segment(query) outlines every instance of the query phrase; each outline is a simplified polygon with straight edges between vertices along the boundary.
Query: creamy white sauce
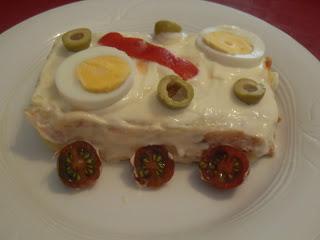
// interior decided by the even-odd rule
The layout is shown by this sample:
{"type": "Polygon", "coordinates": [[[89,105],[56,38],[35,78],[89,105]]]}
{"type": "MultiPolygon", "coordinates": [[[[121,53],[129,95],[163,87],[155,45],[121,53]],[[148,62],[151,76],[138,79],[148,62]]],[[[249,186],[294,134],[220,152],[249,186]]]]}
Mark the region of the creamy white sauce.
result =
{"type": "MultiPolygon", "coordinates": [[[[195,95],[191,103],[187,108],[179,110],[171,110],[161,104],[157,98],[157,86],[160,79],[167,74],[173,74],[172,70],[153,62],[146,62],[146,74],[138,71],[133,87],[126,97],[109,107],[95,111],[82,112],[72,108],[70,104],[60,97],[54,83],[54,75],[60,63],[68,56],[72,54],[64,49],[60,39],[57,39],[49,56],[32,99],[32,103],[26,112],[31,121],[45,139],[58,144],[64,144],[76,139],[82,139],[92,142],[101,152],[102,157],[107,161],[128,159],[132,156],[136,148],[151,144],[164,144],[176,147],[177,152],[173,153],[177,161],[184,162],[197,161],[203,149],[208,147],[207,143],[203,142],[204,134],[217,131],[241,131],[250,136],[259,138],[261,142],[257,145],[252,147],[248,141],[239,138],[238,146],[251,151],[254,157],[258,157],[268,154],[273,147],[276,128],[279,115],[273,91],[268,82],[268,71],[264,68],[263,63],[253,68],[235,68],[227,67],[206,58],[205,54],[198,50],[195,44],[196,34],[190,34],[167,46],[166,47],[177,55],[193,62],[199,69],[199,74],[187,81],[194,86],[195,95]],[[232,89],[234,82],[243,76],[264,84],[266,91],[265,95],[258,104],[249,106],[239,101],[232,93],[232,89]]],[[[152,41],[151,36],[134,34],[147,40],[152,41]]],[[[95,46],[98,36],[94,36],[93,42],[95,46]]],[[[226,140],[223,144],[231,144],[226,140]]]]}

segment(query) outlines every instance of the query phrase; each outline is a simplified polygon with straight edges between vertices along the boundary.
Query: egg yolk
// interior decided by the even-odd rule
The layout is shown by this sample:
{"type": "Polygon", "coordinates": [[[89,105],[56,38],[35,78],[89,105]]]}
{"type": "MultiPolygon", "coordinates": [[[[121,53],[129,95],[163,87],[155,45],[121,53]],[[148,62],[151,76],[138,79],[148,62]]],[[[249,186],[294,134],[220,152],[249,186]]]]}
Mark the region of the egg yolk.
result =
{"type": "Polygon", "coordinates": [[[80,81],[84,89],[91,92],[102,92],[106,93],[116,89],[127,79],[130,73],[130,67],[128,63],[123,59],[119,57],[115,56],[100,56],[98,57],[92,58],[80,63],[76,68],[76,73],[77,77],[80,81]]]}
{"type": "Polygon", "coordinates": [[[240,36],[230,32],[222,31],[218,31],[214,32],[211,32],[202,37],[205,44],[212,48],[225,53],[232,54],[248,54],[252,52],[253,48],[249,41],[243,37],[240,36]]]}

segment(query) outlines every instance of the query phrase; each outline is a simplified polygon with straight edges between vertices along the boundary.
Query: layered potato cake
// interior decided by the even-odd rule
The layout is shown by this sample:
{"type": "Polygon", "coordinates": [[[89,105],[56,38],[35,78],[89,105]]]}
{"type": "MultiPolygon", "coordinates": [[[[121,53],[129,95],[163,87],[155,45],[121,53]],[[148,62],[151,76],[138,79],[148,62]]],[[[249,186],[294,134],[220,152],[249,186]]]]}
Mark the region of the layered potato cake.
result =
{"type": "MultiPolygon", "coordinates": [[[[77,52],[66,50],[61,36],[57,37],[44,66],[32,97],[31,103],[25,111],[27,117],[43,138],[57,148],[76,140],[86,140],[98,149],[102,159],[106,161],[129,160],[139,147],[150,145],[166,145],[174,161],[185,163],[198,162],[203,150],[213,146],[226,145],[245,151],[251,160],[273,154],[275,147],[275,135],[278,123],[279,114],[274,92],[278,79],[277,74],[271,71],[271,59],[264,56],[264,45],[251,34],[237,28],[224,26],[220,28],[209,28],[199,33],[161,33],[156,36],[144,33],[121,33],[121,36],[138,38],[169,51],[174,55],[193,64],[197,69],[197,73],[182,80],[193,87],[192,100],[184,107],[167,106],[159,97],[159,82],[166,76],[179,75],[177,70],[155,61],[132,56],[113,45],[103,46],[102,34],[92,34],[92,40],[87,49],[77,52]],[[236,94],[235,85],[239,79],[252,80],[262,88],[264,92],[252,100],[246,95],[242,98],[236,94]],[[94,83],[91,78],[92,68],[99,69],[104,63],[114,69],[109,82],[94,83]],[[109,55],[116,57],[96,59],[92,62],[85,62],[86,66],[78,66],[84,61],[93,57],[109,55]],[[80,54],[84,55],[75,60],[76,63],[64,64],[71,56],[80,54]],[[67,69],[73,76],[66,75],[65,80],[61,77],[67,69]],[[91,49],[95,49],[93,55],[84,56],[91,49]],[[90,99],[94,95],[99,96],[92,101],[90,99]],[[64,70],[59,70],[63,64],[64,70]],[[70,78],[76,78],[68,83],[70,78]],[[120,82],[115,79],[122,78],[120,82]]],[[[186,97],[186,93],[179,84],[167,89],[167,95],[177,102],[186,97]]],[[[243,88],[249,93],[258,90],[245,84],[243,88]]]]}

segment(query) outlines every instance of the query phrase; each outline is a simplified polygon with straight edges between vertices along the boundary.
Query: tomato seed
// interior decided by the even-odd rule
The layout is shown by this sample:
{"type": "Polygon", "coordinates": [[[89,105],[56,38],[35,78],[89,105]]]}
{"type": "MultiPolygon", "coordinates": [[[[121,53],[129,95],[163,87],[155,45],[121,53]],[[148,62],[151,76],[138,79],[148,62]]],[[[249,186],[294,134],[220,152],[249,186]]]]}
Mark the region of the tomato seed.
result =
{"type": "Polygon", "coordinates": [[[207,168],[207,162],[203,161],[200,161],[199,164],[200,168],[204,169],[207,168]]]}
{"type": "Polygon", "coordinates": [[[232,159],[233,161],[233,165],[235,166],[239,166],[240,164],[240,160],[238,158],[234,158],[232,159]]]}
{"type": "Polygon", "coordinates": [[[163,170],[161,169],[157,169],[156,171],[156,175],[159,176],[161,176],[163,174],[163,170]]]}
{"type": "Polygon", "coordinates": [[[144,173],[143,169],[140,169],[138,173],[138,176],[143,178],[144,177],[144,173]]]}
{"type": "Polygon", "coordinates": [[[228,179],[231,180],[233,179],[233,175],[232,174],[228,174],[228,179]]]}
{"type": "Polygon", "coordinates": [[[219,180],[222,182],[224,182],[226,177],[225,173],[221,172],[219,174],[219,180]]]}
{"type": "Polygon", "coordinates": [[[161,163],[158,163],[159,168],[163,169],[164,167],[165,169],[165,163],[163,162],[159,162],[161,163]]]}
{"type": "Polygon", "coordinates": [[[87,160],[86,158],[86,163],[89,164],[90,164],[94,161],[90,158],[88,158],[87,160]]]}
{"type": "Polygon", "coordinates": [[[79,151],[80,156],[83,156],[85,152],[85,151],[82,147],[79,151]]]}
{"type": "Polygon", "coordinates": [[[162,157],[158,155],[157,155],[155,159],[157,162],[161,162],[162,161],[162,157]]]}
{"type": "Polygon", "coordinates": [[[214,162],[209,162],[209,168],[213,170],[216,168],[216,164],[212,163],[214,162]]]}

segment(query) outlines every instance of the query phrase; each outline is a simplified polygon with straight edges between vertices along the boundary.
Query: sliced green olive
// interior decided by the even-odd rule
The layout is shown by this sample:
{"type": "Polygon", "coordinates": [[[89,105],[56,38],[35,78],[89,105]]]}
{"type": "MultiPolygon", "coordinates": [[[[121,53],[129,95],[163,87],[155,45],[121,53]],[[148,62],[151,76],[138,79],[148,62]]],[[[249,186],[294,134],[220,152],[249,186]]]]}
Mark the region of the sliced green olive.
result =
{"type": "Polygon", "coordinates": [[[79,28],[67,32],[63,34],[62,39],[64,45],[67,50],[75,52],[82,50],[83,50],[89,47],[91,42],[91,34],[92,36],[90,29],[86,28],[79,28]]]}
{"type": "Polygon", "coordinates": [[[181,32],[182,30],[181,26],[174,22],[166,20],[161,20],[157,22],[156,21],[154,28],[154,32],[156,35],[161,33],[172,32],[181,32]]]}
{"type": "Polygon", "coordinates": [[[184,108],[188,106],[192,100],[194,95],[194,91],[192,85],[183,80],[179,77],[175,75],[167,75],[161,79],[158,85],[158,97],[161,102],[168,107],[173,109],[184,108]]]}
{"type": "Polygon", "coordinates": [[[234,85],[233,89],[234,93],[238,99],[245,103],[249,105],[253,104],[257,104],[263,97],[265,93],[266,90],[264,85],[253,80],[245,78],[242,78],[237,81],[234,85]]]}

